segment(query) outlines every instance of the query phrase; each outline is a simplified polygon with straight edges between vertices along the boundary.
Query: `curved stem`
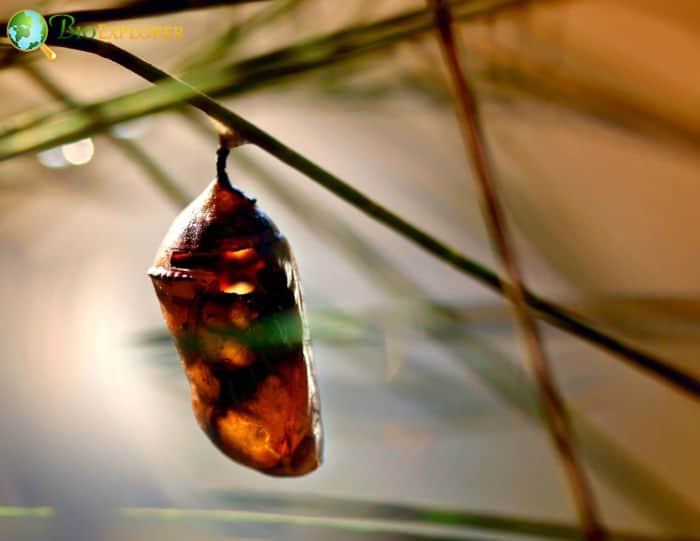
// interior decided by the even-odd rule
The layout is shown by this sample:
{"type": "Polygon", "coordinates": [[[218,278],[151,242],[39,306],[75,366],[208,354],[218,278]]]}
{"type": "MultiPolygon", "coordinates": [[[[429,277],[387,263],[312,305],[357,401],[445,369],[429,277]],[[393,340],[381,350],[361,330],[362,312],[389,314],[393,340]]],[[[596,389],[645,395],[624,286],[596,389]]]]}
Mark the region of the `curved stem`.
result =
{"type": "MultiPolygon", "coordinates": [[[[495,272],[467,257],[449,245],[437,239],[371,199],[342,180],[287,146],[259,128],[191,86],[113,44],[92,39],[58,40],[51,36],[47,42],[52,45],[80,50],[101,56],[118,64],[153,83],[168,80],[174,91],[189,103],[229,127],[247,141],[256,145],[324,187],[339,197],[435,256],[500,294],[505,294],[505,284],[495,272]]],[[[525,300],[530,307],[536,310],[539,317],[560,328],[599,346],[646,373],[657,377],[696,400],[700,400],[700,379],[649,353],[640,350],[588,324],[579,316],[569,313],[563,308],[524,289],[525,300]]]]}
{"type": "Polygon", "coordinates": [[[434,21],[442,53],[453,88],[455,106],[467,157],[471,159],[480,193],[482,210],[493,247],[502,261],[508,278],[504,292],[512,307],[526,353],[538,388],[541,408],[553,444],[565,472],[582,527],[589,541],[601,541],[605,536],[595,501],[595,497],[573,441],[573,436],[564,401],[557,387],[539,329],[528,307],[525,295],[525,285],[502,207],[498,197],[493,171],[493,166],[489,157],[475,95],[462,70],[452,26],[452,16],[448,3],[443,0],[427,0],[429,6],[433,9],[434,21]]]}
{"type": "Polygon", "coordinates": [[[220,186],[230,191],[234,189],[226,170],[226,161],[231,150],[225,146],[220,146],[217,150],[216,170],[217,172],[217,181],[220,186]]]}

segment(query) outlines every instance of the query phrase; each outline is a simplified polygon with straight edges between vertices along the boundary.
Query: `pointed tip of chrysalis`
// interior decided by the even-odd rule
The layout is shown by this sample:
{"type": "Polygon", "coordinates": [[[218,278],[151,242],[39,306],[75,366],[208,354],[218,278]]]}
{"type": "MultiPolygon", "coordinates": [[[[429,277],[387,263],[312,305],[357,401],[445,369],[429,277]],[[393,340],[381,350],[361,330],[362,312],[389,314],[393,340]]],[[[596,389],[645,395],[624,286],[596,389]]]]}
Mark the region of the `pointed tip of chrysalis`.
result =
{"type": "Polygon", "coordinates": [[[231,182],[227,175],[223,180],[219,177],[215,177],[213,180],[213,188],[216,198],[224,200],[225,199],[230,200],[230,203],[256,205],[257,200],[238,187],[231,183],[231,182]]]}

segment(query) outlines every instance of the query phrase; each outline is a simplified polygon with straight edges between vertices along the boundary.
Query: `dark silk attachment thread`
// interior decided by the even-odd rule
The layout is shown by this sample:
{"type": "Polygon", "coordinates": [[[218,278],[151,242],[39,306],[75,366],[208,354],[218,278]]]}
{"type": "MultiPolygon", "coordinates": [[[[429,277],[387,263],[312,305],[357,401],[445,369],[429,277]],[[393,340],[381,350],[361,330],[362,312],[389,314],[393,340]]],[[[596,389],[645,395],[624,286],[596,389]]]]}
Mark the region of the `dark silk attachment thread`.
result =
{"type": "Polygon", "coordinates": [[[222,146],[217,149],[216,171],[217,173],[217,181],[220,186],[230,191],[237,191],[232,184],[226,170],[226,161],[231,150],[222,146]]]}
{"type": "Polygon", "coordinates": [[[240,189],[233,185],[227,172],[226,167],[227,159],[230,153],[230,149],[224,146],[220,146],[217,150],[216,170],[217,176],[217,182],[220,187],[239,196],[250,204],[256,204],[256,199],[252,198],[240,189]]]}

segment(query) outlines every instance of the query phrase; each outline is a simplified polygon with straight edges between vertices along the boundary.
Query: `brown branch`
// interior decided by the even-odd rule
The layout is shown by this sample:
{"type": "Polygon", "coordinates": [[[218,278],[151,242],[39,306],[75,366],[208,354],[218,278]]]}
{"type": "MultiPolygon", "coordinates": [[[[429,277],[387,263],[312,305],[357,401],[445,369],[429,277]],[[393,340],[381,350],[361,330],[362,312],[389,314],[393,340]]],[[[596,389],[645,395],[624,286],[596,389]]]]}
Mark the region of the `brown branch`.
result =
{"type": "Polygon", "coordinates": [[[503,283],[505,295],[511,303],[539,390],[541,405],[550,434],[568,479],[582,526],[589,541],[599,541],[605,537],[598,516],[593,493],[573,443],[573,437],[563,400],[557,388],[536,322],[528,307],[525,288],[505,219],[498,197],[475,97],[462,71],[452,28],[452,18],[449,5],[445,0],[427,0],[432,10],[443,57],[448,69],[454,92],[456,110],[467,155],[471,158],[480,192],[482,208],[492,243],[504,266],[507,276],[503,283]]]}

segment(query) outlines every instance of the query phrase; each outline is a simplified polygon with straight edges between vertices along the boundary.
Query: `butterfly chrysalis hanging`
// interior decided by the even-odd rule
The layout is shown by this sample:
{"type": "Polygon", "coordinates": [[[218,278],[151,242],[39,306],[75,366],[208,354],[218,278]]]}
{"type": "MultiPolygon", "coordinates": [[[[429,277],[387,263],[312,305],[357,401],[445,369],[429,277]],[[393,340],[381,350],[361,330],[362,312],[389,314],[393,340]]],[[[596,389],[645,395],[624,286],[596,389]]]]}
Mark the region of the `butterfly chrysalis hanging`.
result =
{"type": "Polygon", "coordinates": [[[270,475],[297,476],[314,470],[321,464],[322,432],[314,367],[296,265],[288,243],[271,220],[256,206],[256,202],[231,184],[225,169],[228,147],[218,149],[217,177],[173,222],[158,251],[153,266],[149,271],[167,324],[173,336],[190,384],[194,414],[202,429],[220,450],[235,461],[270,475]]]}

